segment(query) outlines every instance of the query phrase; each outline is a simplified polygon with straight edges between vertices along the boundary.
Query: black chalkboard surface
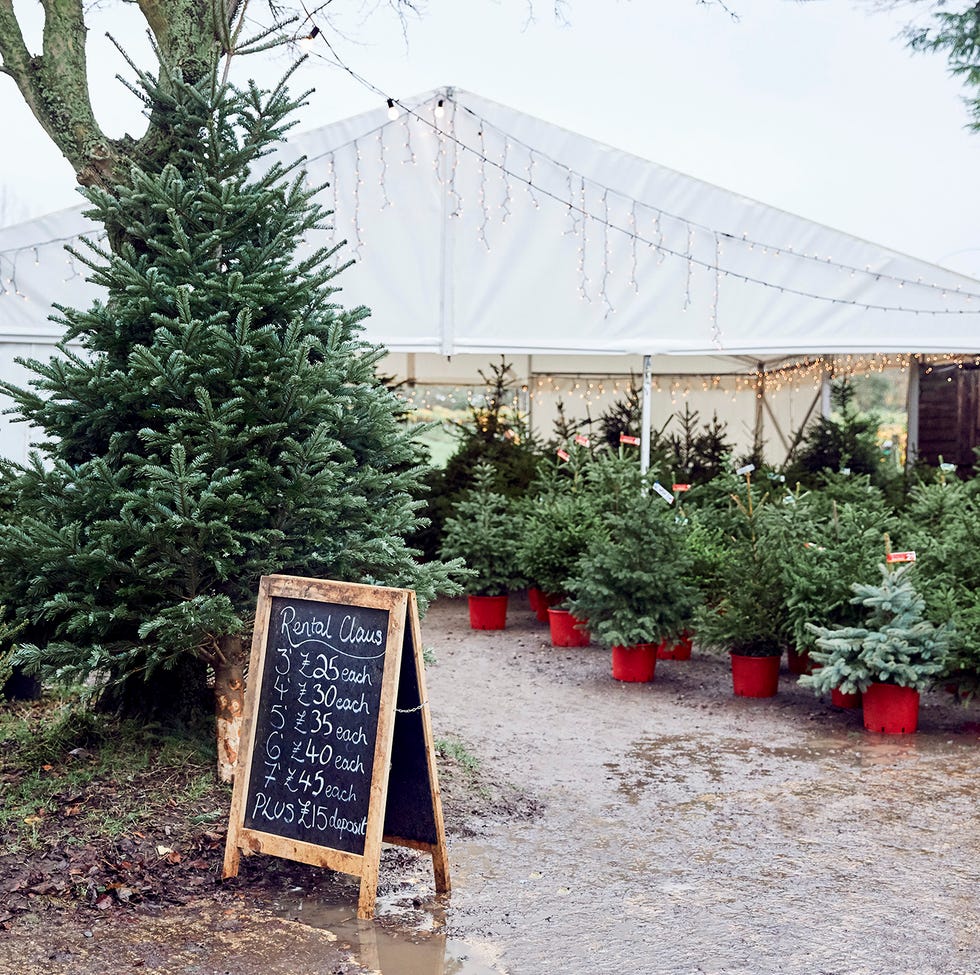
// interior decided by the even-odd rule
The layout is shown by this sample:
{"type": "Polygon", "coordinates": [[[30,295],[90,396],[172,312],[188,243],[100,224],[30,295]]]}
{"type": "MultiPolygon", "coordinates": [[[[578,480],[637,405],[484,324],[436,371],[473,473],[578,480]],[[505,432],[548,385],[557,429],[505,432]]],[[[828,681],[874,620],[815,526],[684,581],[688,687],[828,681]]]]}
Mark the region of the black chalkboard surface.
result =
{"type": "Polygon", "coordinates": [[[426,851],[432,855],[437,891],[449,890],[448,863],[424,673],[417,606],[412,591],[283,576],[268,576],[261,579],[251,654],[242,739],[235,776],[223,876],[237,875],[240,853],[266,853],[351,873],[362,878],[357,914],[364,918],[373,915],[382,840],[426,851]]]}
{"type": "Polygon", "coordinates": [[[244,820],[245,827],[357,854],[363,854],[371,786],[388,626],[387,610],[277,597],[272,600],[249,780],[250,785],[244,820]]]}

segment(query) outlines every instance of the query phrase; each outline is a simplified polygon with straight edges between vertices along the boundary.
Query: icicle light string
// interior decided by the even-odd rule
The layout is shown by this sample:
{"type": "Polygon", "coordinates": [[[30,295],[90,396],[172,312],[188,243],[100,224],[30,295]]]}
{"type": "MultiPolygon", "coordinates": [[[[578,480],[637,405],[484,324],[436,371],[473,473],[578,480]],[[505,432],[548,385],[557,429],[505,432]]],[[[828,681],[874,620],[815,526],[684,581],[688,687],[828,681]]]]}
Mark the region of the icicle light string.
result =
{"type": "MultiPolygon", "coordinates": [[[[798,252],[791,245],[774,245],[757,241],[744,234],[740,237],[725,231],[699,224],[640,202],[640,205],[655,212],[658,220],[664,215],[711,234],[716,232],[729,239],[772,250],[775,255],[786,254],[798,259],[811,261],[855,274],[869,275],[878,280],[890,280],[902,286],[907,285],[939,291],[944,299],[950,290],[964,298],[980,298],[980,293],[966,292],[960,289],[903,278],[885,272],[875,271],[868,266],[860,268],[825,257],[798,252]]],[[[918,313],[935,315],[948,314],[974,314],[974,310],[931,310],[863,303],[852,300],[835,298],[779,286],[767,281],[718,268],[725,275],[754,284],[807,298],[875,310],[918,313]]],[[[341,69],[368,90],[376,94],[386,103],[390,96],[344,63],[330,43],[324,32],[320,31],[315,35],[320,37],[332,55],[332,60],[317,53],[313,55],[341,69]]],[[[479,125],[488,126],[518,145],[562,170],[570,169],[565,164],[505,133],[465,105],[460,105],[464,112],[473,117],[479,125]]],[[[393,103],[425,124],[432,126],[431,122],[393,98],[393,103]]],[[[487,159],[489,163],[505,171],[512,177],[519,178],[495,160],[487,159]]],[[[660,255],[682,256],[663,248],[661,235],[660,255]]],[[[478,151],[462,142],[459,146],[471,154],[478,151]]],[[[611,228],[629,235],[628,230],[614,224],[611,228]]],[[[551,193],[538,187],[539,193],[556,198],[551,193]]],[[[600,187],[615,192],[614,188],[600,187]]]]}
{"type": "MultiPolygon", "coordinates": [[[[849,306],[867,310],[927,315],[974,315],[980,313],[980,309],[927,309],[898,305],[866,302],[822,294],[784,284],[780,285],[762,278],[721,267],[681,250],[667,246],[661,220],[664,213],[637,201],[641,207],[653,210],[655,217],[654,230],[657,240],[633,232],[613,221],[608,221],[608,228],[656,249],[662,257],[670,256],[723,276],[783,293],[836,305],[849,306]]],[[[584,300],[591,300],[588,294],[588,277],[585,271],[585,220],[602,223],[602,217],[590,212],[585,205],[586,183],[601,186],[579,173],[581,203],[569,202],[541,185],[535,187],[537,193],[577,212],[582,224],[579,253],[580,295],[584,300]]],[[[434,125],[418,112],[395,102],[415,119],[438,132],[456,147],[477,157],[480,151],[434,125]]],[[[965,299],[980,298],[980,294],[952,288],[901,279],[905,284],[941,291],[945,298],[950,292],[965,299]]],[[[526,183],[526,176],[504,168],[500,161],[486,157],[486,164],[499,170],[510,178],[526,183]]],[[[335,152],[353,145],[374,132],[370,131],[330,151],[335,152]]],[[[840,265],[840,267],[881,279],[885,274],[840,265]]],[[[717,231],[721,238],[737,242],[741,239],[723,231],[717,231]]],[[[692,233],[695,225],[682,220],[692,233]]],[[[535,149],[535,155],[542,158],[549,157],[535,149]]],[[[306,161],[312,163],[322,157],[314,156],[306,161]]],[[[472,111],[462,106],[466,112],[479,119],[472,111]]],[[[509,137],[510,141],[520,145],[520,141],[509,137]]],[[[781,252],[790,253],[790,248],[783,248],[781,252]]],[[[825,264],[826,260],[811,258],[825,264]]]]}
{"type": "Polygon", "coordinates": [[[386,183],[387,165],[384,140],[384,129],[379,129],[378,134],[379,161],[380,169],[380,185],[383,202],[381,208],[383,210],[393,205],[388,195],[386,183]]]}

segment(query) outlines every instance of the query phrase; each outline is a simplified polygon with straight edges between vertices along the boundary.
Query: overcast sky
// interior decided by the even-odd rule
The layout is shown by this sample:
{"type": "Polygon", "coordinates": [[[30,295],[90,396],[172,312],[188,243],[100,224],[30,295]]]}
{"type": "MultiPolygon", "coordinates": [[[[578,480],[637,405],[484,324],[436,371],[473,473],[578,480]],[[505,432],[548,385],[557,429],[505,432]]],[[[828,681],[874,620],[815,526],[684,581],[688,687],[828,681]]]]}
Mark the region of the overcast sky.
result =
{"type": "MultiPolygon", "coordinates": [[[[402,98],[451,84],[743,194],[906,253],[980,277],[980,136],[969,134],[960,83],[950,78],[941,55],[912,55],[896,35],[913,10],[873,13],[873,1],[825,0],[726,0],[740,15],[736,22],[719,7],[679,0],[569,0],[567,24],[555,23],[548,0],[536,0],[535,21],[528,22],[528,0],[428,0],[423,18],[407,22],[407,41],[396,18],[384,9],[363,20],[361,0],[336,0],[328,7],[346,15],[339,37],[323,19],[318,22],[347,66],[385,93],[402,98]]],[[[0,76],[6,135],[0,161],[0,222],[13,222],[78,203],[72,172],[31,117],[11,80],[0,76]]],[[[119,37],[137,60],[146,60],[142,23],[135,11],[109,2],[91,20],[90,39],[97,113],[111,135],[143,130],[138,103],[113,76],[127,66],[103,38],[107,30],[119,37]]],[[[301,128],[307,129],[379,106],[379,96],[327,60],[331,52],[319,38],[300,81],[317,89],[301,128]]],[[[238,59],[236,79],[256,76],[267,84],[286,67],[285,54],[273,59],[238,59]]],[[[251,17],[266,22],[267,8],[252,0],[251,17]]],[[[14,6],[31,11],[39,5],[21,2],[14,6]]]]}

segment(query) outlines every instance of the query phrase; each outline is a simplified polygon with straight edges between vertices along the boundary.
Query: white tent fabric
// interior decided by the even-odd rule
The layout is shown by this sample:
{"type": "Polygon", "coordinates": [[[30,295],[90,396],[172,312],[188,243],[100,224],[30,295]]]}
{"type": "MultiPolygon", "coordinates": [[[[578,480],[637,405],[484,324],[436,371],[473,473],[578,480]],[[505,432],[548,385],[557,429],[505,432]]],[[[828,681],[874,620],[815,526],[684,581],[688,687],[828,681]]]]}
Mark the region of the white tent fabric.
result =
{"type": "MultiPolygon", "coordinates": [[[[653,412],[669,415],[697,376],[709,377],[703,389],[755,390],[754,420],[735,436],[759,439],[764,405],[780,441],[813,410],[813,384],[828,366],[820,358],[886,354],[975,354],[980,352],[980,282],[710,185],[459,89],[444,88],[300,134],[281,148],[285,159],[302,158],[323,205],[334,213],[332,226],[314,234],[307,246],[336,245],[338,263],[354,262],[338,279],[341,304],[371,307],[364,336],[391,349],[388,371],[417,381],[460,383],[460,369],[479,385],[477,370],[501,354],[517,362],[516,373],[532,401],[543,376],[563,376],[567,396],[601,410],[588,377],[636,374],[650,355],[654,374],[673,376],[653,412]],[[796,396],[773,412],[771,383],[763,396],[754,376],[805,360],[811,364],[796,396]]],[[[84,307],[98,295],[64,245],[101,234],[77,208],[0,230],[0,376],[18,382],[26,378],[17,356],[47,357],[62,329],[49,319],[54,304],[84,307]]],[[[0,417],[0,454],[25,457],[30,432],[0,417]]],[[[541,430],[553,415],[557,401],[533,409],[541,430]]]]}
{"type": "MultiPolygon", "coordinates": [[[[400,352],[469,353],[697,356],[705,373],[810,355],[873,352],[973,353],[979,344],[980,282],[867,242],[713,186],[463,91],[443,89],[305,133],[284,146],[286,156],[305,155],[311,181],[326,184],[320,198],[335,213],[334,226],[322,239],[342,244],[338,257],[356,261],[340,278],[342,302],[371,307],[366,336],[400,352]]],[[[89,227],[78,208],[0,231],[0,342],[53,342],[60,328],[47,320],[52,302],[86,304],[94,294],[62,247],[89,227]]]]}

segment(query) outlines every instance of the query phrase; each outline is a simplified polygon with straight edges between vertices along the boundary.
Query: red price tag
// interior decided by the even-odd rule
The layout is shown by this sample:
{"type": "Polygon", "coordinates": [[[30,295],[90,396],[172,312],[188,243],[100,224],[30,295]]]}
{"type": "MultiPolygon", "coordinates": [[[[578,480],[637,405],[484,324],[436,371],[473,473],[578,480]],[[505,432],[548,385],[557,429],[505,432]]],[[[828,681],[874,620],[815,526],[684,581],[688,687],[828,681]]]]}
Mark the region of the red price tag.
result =
{"type": "Polygon", "coordinates": [[[624,434],[620,434],[620,443],[638,446],[641,444],[640,438],[624,434]]]}
{"type": "Polygon", "coordinates": [[[690,484],[678,484],[676,483],[672,485],[673,491],[678,492],[684,492],[690,490],[691,486],[690,484]]]}
{"type": "Polygon", "coordinates": [[[570,459],[570,455],[563,449],[557,449],[557,456],[562,460],[567,461],[570,459]]]}
{"type": "Polygon", "coordinates": [[[886,554],[886,563],[897,563],[916,562],[916,553],[913,551],[907,551],[905,552],[897,552],[886,554]]]}
{"type": "Polygon", "coordinates": [[[588,437],[580,434],[575,436],[574,441],[576,444],[587,447],[590,445],[590,441],[588,437]]]}

